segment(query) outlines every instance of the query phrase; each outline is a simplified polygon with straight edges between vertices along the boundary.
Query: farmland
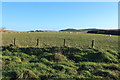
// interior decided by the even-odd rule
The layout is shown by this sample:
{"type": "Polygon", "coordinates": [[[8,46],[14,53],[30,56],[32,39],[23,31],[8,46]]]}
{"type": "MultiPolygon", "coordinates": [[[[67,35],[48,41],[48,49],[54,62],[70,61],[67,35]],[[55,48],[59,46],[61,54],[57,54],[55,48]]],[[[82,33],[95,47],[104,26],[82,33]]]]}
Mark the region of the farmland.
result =
{"type": "Polygon", "coordinates": [[[68,80],[73,79],[71,80],[88,79],[100,79],[107,80],[111,79],[112,80],[116,80],[120,79],[120,52],[118,52],[118,40],[119,36],[112,36],[100,34],[95,34],[79,33],[59,32],[33,32],[29,33],[3,33],[2,36],[2,64],[2,74],[3,79],[12,80],[16,80],[20,79],[25,80],[48,80],[46,79],[55,80],[57,79],[62,80],[68,80]],[[16,43],[17,47],[11,46],[9,45],[13,43],[14,37],[16,39],[16,43]],[[95,44],[94,48],[91,48],[91,41],[95,39],[95,44]],[[39,44],[40,45],[36,46],[36,40],[39,39],[39,44]],[[66,44],[67,45],[63,46],[64,42],[64,38],[66,40],[66,44]]]}
{"type": "Polygon", "coordinates": [[[35,47],[36,45],[36,40],[39,39],[39,43],[38,47],[50,47],[55,46],[59,47],[63,46],[63,40],[66,39],[66,46],[70,47],[85,48],[90,48],[91,46],[91,41],[94,40],[95,40],[95,48],[98,49],[105,49],[103,50],[111,49],[117,51],[118,51],[118,36],[111,35],[113,36],[110,37],[109,35],[97,34],[93,34],[81,33],[77,33],[61,32],[32,32],[30,33],[3,33],[2,36],[2,45],[5,46],[10,44],[14,44],[13,43],[14,38],[16,38],[16,44],[21,47],[35,47]]]}

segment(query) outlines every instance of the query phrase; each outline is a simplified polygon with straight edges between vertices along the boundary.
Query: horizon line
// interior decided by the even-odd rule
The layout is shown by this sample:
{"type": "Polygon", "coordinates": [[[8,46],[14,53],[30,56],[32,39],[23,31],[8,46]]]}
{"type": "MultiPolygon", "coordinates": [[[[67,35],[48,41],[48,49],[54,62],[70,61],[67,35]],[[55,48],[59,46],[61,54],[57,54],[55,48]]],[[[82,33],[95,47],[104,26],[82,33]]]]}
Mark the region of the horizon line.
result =
{"type": "MultiPolygon", "coordinates": [[[[38,30],[45,31],[61,31],[59,30],[45,30],[41,29],[31,30],[18,30],[8,29],[3,29],[7,31],[7,30],[10,31],[34,31],[38,30]]],[[[89,29],[101,29],[99,28],[85,28],[81,29],[71,28],[65,28],[67,29],[62,29],[60,30],[72,29],[80,30],[89,29]]],[[[103,28],[100,30],[119,30],[119,28],[103,28]]],[[[1,29],[0,31],[2,31],[1,29]]]]}

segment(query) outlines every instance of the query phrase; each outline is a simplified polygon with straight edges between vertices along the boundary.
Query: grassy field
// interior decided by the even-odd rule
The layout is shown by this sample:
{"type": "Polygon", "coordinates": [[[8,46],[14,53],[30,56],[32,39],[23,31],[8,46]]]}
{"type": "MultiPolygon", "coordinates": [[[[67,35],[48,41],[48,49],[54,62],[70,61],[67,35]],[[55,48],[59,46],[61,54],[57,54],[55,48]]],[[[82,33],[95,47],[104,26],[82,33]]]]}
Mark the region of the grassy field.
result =
{"type": "Polygon", "coordinates": [[[111,37],[108,35],[99,34],[95,34],[79,33],[74,33],[58,32],[32,32],[34,33],[30,32],[32,33],[2,33],[2,42],[3,46],[10,45],[8,44],[13,44],[13,39],[16,38],[16,44],[21,47],[35,47],[36,45],[36,41],[39,37],[39,47],[50,47],[55,46],[59,47],[63,46],[63,42],[65,42],[62,40],[66,39],[66,46],[70,47],[85,48],[90,48],[91,46],[92,40],[95,40],[95,48],[98,49],[105,49],[103,50],[112,49],[118,51],[118,36],[116,36],[112,35],[111,37]]]}
{"type": "Polygon", "coordinates": [[[74,80],[78,80],[82,79],[87,80],[102,80],[100,79],[107,80],[119,80],[120,78],[120,52],[118,52],[118,40],[119,36],[112,36],[100,34],[96,34],[78,33],[55,32],[33,32],[31,33],[3,33],[2,36],[2,41],[3,45],[1,54],[0,59],[2,59],[2,76],[3,80],[19,80],[17,79],[26,80],[74,80]],[[91,50],[91,41],[95,39],[95,48],[91,50]],[[13,39],[16,38],[16,43],[18,47],[13,46],[9,46],[7,45],[13,44],[13,39]],[[39,47],[36,47],[36,41],[39,37],[39,47]],[[66,46],[63,47],[64,39],[66,39],[66,46]]]}

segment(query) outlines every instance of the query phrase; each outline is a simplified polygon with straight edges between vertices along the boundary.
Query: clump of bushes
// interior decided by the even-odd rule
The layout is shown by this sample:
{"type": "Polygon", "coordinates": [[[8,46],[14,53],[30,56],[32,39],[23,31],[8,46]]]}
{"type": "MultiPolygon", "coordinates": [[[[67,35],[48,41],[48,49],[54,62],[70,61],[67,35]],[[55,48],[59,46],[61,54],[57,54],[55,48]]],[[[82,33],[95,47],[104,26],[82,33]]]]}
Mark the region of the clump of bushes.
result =
{"type": "Polygon", "coordinates": [[[52,55],[52,60],[58,62],[62,62],[67,61],[67,60],[66,56],[63,55],[59,53],[54,53],[56,54],[52,55]]]}

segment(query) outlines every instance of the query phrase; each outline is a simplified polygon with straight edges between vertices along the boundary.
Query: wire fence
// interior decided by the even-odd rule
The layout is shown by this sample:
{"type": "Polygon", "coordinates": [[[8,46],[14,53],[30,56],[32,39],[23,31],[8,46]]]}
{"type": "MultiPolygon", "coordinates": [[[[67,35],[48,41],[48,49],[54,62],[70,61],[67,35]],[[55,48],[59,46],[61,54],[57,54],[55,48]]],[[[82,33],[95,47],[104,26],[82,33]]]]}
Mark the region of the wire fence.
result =
{"type": "MultiPolygon", "coordinates": [[[[21,47],[40,47],[38,48],[45,47],[55,47],[53,46],[58,47],[69,47],[84,48],[89,48],[104,49],[111,49],[118,50],[119,44],[118,46],[118,41],[120,41],[116,38],[117,39],[112,39],[111,41],[110,36],[109,38],[103,39],[96,39],[98,40],[94,39],[81,39],[83,38],[77,39],[68,39],[70,38],[66,39],[60,38],[59,39],[55,39],[49,38],[50,39],[35,38],[27,39],[29,38],[23,39],[21,39],[21,40],[17,38],[14,38],[10,40],[5,43],[5,42],[4,40],[4,44],[8,45],[11,45],[21,47]]],[[[2,45],[4,46],[6,45],[2,45]]]]}

